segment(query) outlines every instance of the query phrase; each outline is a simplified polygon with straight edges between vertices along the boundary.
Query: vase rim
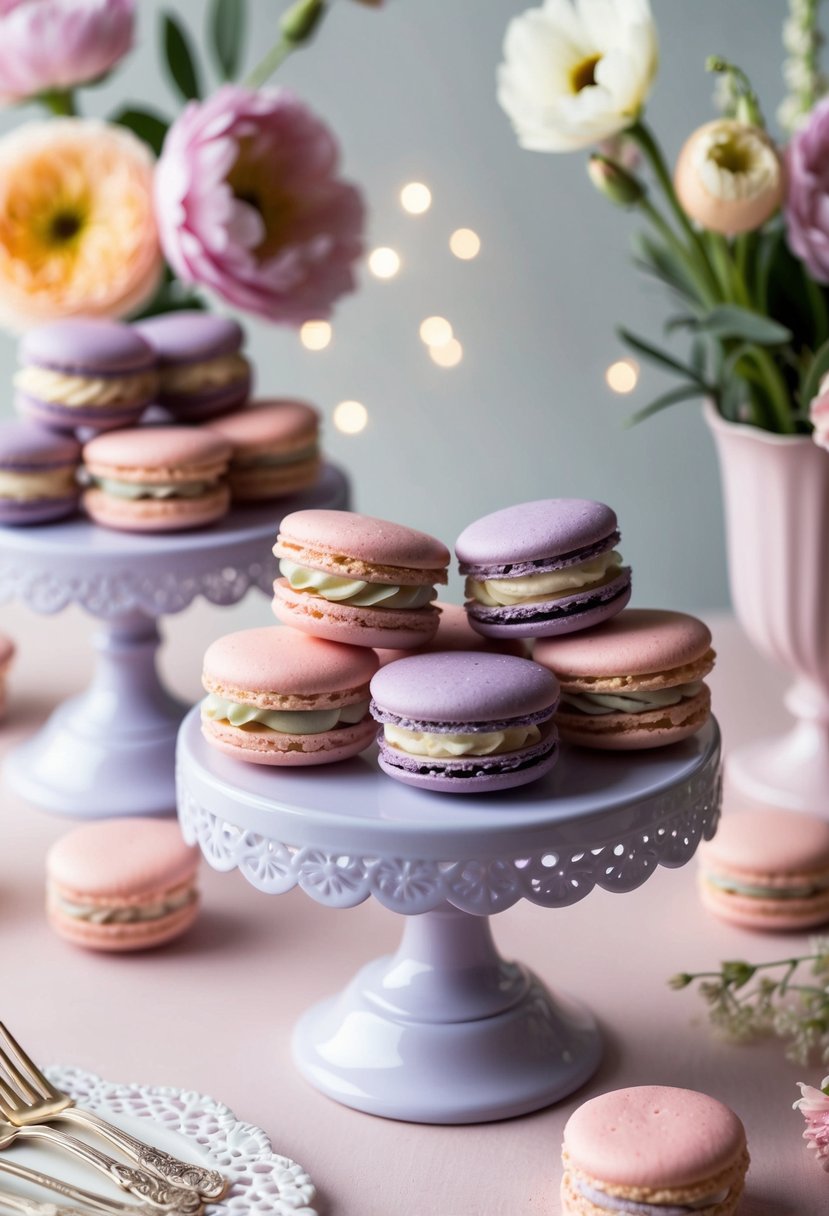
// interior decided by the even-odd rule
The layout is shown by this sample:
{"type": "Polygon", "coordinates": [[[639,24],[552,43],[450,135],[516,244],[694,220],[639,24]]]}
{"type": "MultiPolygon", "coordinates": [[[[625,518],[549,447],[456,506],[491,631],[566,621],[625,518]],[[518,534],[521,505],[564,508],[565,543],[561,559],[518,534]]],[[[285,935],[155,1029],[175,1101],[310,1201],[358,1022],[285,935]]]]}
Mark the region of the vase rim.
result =
{"type": "Polygon", "coordinates": [[[703,412],[707,425],[713,430],[731,433],[740,433],[755,440],[773,446],[789,446],[807,444],[812,445],[813,441],[810,436],[801,434],[795,435],[784,435],[774,432],[767,431],[750,423],[739,423],[730,421],[722,416],[713,401],[709,399],[703,402],[703,412]]]}

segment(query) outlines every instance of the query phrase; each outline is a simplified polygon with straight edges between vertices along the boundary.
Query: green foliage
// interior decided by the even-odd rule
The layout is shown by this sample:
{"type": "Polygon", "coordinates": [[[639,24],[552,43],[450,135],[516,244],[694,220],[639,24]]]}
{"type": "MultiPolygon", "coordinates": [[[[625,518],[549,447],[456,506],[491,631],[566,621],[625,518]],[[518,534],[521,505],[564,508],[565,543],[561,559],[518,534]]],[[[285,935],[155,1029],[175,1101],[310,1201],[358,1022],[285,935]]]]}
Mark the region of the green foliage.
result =
{"type": "Polygon", "coordinates": [[[246,0],[212,0],[209,23],[210,44],[219,70],[225,80],[233,80],[237,78],[240,69],[247,26],[247,9],[246,0]]]}
{"type": "Polygon", "coordinates": [[[163,57],[171,80],[185,101],[201,99],[201,91],[196,61],[188,35],[180,23],[169,13],[164,13],[162,19],[162,35],[163,57]]]}
{"type": "Polygon", "coordinates": [[[763,346],[776,346],[792,341],[792,331],[775,321],[752,311],[733,304],[721,304],[712,309],[697,322],[697,329],[719,339],[739,339],[763,346]]]}
{"type": "Polygon", "coordinates": [[[160,154],[169,125],[167,120],[151,111],[134,107],[125,107],[113,116],[112,121],[130,130],[147,144],[152,149],[156,156],[160,154]]]}

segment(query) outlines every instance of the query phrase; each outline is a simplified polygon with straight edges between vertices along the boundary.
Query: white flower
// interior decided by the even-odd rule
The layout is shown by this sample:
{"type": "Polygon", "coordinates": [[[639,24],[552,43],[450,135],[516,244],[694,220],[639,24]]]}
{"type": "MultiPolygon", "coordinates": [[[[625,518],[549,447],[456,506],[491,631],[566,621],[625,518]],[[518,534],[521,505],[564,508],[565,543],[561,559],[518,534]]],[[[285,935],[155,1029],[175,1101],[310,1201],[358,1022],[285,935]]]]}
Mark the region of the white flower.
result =
{"type": "Polygon", "coordinates": [[[529,10],[509,22],[504,42],[505,61],[498,68],[498,100],[512,121],[521,145],[530,150],[554,152],[575,150],[614,136],[635,121],[651,88],[658,62],[657,38],[648,0],[546,0],[541,8],[529,10]]]}

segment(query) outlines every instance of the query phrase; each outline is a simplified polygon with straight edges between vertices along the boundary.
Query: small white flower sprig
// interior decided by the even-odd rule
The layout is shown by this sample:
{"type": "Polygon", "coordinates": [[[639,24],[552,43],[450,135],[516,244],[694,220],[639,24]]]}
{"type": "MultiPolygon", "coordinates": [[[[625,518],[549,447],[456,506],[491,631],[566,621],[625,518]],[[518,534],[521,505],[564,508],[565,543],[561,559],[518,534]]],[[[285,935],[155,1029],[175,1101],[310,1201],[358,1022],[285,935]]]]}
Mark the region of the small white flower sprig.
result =
{"type": "Polygon", "coordinates": [[[716,1030],[731,1041],[745,1042],[761,1037],[774,1036],[786,1042],[786,1057],[804,1066],[814,1055],[829,1063],[829,936],[812,939],[809,953],[765,963],[752,963],[742,960],[723,961],[718,971],[676,974],[669,981],[670,987],[678,991],[697,983],[697,990],[709,1008],[709,1020],[716,1030]]]}

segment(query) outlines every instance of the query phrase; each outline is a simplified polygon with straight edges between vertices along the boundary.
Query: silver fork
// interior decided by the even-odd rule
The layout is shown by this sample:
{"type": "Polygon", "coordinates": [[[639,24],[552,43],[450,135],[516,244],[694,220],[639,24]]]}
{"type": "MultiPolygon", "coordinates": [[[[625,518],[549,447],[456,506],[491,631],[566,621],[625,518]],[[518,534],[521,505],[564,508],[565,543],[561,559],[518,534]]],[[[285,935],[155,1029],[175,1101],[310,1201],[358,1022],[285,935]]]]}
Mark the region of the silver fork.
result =
{"type": "Polygon", "coordinates": [[[6,1074],[6,1080],[0,1075],[0,1114],[10,1123],[18,1127],[61,1120],[69,1121],[99,1135],[138,1165],[172,1187],[185,1192],[194,1192],[203,1200],[216,1201],[222,1198],[228,1189],[228,1181],[217,1171],[186,1162],[137,1139],[93,1113],[75,1105],[74,1100],[51,1084],[14,1039],[5,1026],[0,1023],[0,1067],[6,1074]]]}
{"type": "Polygon", "coordinates": [[[92,1211],[111,1216],[140,1216],[146,1209],[108,1198],[75,1186],[69,1183],[23,1165],[16,1161],[0,1157],[0,1171],[39,1189],[51,1190],[63,1198],[83,1205],[85,1211],[92,1211]]]}
{"type": "Polygon", "coordinates": [[[0,1191],[0,1209],[22,1214],[22,1216],[87,1216],[89,1215],[80,1209],[67,1207],[49,1202],[44,1202],[0,1191]]]}

